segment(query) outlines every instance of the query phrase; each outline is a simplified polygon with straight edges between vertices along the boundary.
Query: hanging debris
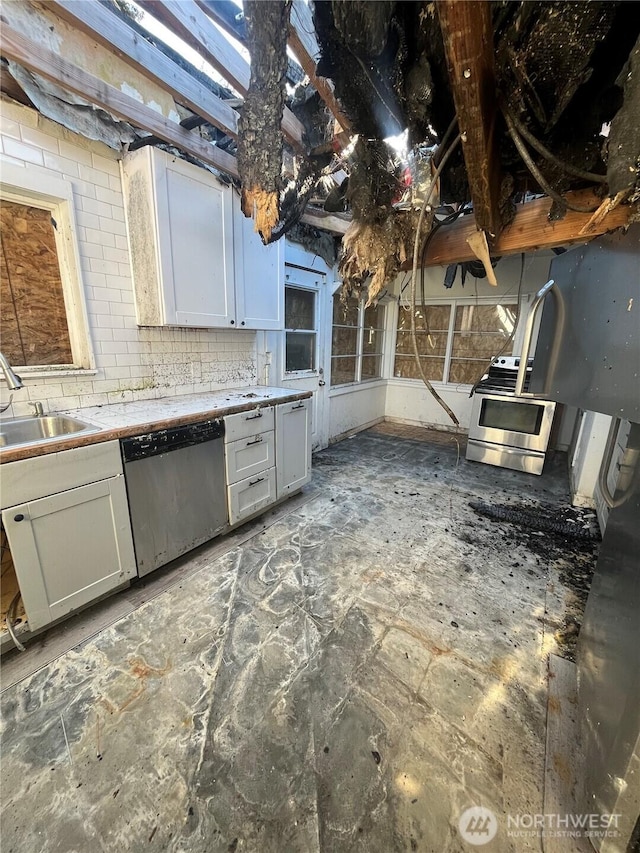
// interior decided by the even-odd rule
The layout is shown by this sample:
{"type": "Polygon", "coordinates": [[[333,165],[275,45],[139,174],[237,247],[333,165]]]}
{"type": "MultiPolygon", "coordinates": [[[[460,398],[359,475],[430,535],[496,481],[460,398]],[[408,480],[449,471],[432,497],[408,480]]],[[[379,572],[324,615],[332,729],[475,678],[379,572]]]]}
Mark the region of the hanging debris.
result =
{"type": "Polygon", "coordinates": [[[251,56],[251,79],[238,125],[239,134],[237,158],[242,185],[242,209],[245,216],[254,218],[256,229],[267,242],[279,218],[279,197],[283,188],[281,175],[283,154],[281,126],[284,108],[287,65],[286,43],[291,0],[271,0],[265,3],[258,0],[245,0],[243,8],[247,27],[248,45],[251,56]]]}

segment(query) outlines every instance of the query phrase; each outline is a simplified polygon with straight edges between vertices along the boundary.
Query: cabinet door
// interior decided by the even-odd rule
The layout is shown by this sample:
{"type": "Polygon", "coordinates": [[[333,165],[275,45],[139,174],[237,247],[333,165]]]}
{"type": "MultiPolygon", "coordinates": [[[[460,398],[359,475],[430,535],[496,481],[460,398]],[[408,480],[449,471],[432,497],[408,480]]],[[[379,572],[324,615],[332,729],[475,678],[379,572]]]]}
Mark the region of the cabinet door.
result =
{"type": "Polygon", "coordinates": [[[270,431],[226,444],[225,449],[227,484],[230,485],[251,477],[265,470],[275,467],[275,449],[274,432],[270,431]]]}
{"type": "Polygon", "coordinates": [[[265,330],[284,330],[284,238],[267,246],[263,245],[259,235],[255,232],[253,219],[244,217],[240,208],[239,198],[235,194],[233,199],[234,209],[235,284],[236,290],[236,323],[238,328],[265,330]]]}
{"type": "Polygon", "coordinates": [[[278,405],[276,411],[276,448],[277,494],[278,498],[299,489],[311,480],[311,414],[310,399],[278,405]]]}
{"type": "Polygon", "coordinates": [[[35,630],[87,604],[122,584],[137,573],[123,475],[29,502],[3,511],[2,520],[9,542],[30,629],[35,630]]]}
{"type": "Polygon", "coordinates": [[[232,189],[221,185],[214,176],[207,171],[157,151],[156,157],[157,223],[165,314],[165,322],[170,325],[209,327],[235,327],[235,297],[233,244],[232,189]]]}

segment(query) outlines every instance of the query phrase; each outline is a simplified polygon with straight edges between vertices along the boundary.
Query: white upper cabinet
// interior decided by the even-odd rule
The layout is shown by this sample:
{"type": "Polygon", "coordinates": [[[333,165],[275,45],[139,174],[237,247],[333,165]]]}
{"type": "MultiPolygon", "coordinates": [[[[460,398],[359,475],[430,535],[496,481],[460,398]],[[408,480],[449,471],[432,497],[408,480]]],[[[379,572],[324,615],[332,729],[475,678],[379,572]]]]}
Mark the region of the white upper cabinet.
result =
{"type": "Polygon", "coordinates": [[[239,196],[233,195],[236,298],[236,311],[241,327],[250,329],[271,330],[284,330],[284,238],[267,246],[263,245],[259,235],[255,232],[253,219],[244,217],[241,210],[239,196]]]}
{"type": "Polygon", "coordinates": [[[124,160],[124,190],[138,324],[143,325],[276,330],[283,328],[284,262],[282,241],[265,248],[253,230],[253,222],[243,217],[233,188],[222,184],[213,174],[156,148],[148,146],[126,156],[124,160]]]}

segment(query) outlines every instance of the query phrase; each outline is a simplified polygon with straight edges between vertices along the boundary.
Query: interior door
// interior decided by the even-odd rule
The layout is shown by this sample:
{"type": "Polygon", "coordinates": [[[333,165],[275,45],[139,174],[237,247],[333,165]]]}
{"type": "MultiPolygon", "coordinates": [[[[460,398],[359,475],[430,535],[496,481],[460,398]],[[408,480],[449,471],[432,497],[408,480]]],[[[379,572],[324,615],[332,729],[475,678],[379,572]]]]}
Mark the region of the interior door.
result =
{"type": "Polygon", "coordinates": [[[308,390],[313,391],[311,410],[311,438],[313,451],[328,444],[328,417],[326,371],[326,347],[324,331],[329,321],[326,274],[285,264],[285,329],[281,341],[279,386],[299,391],[308,390]]]}

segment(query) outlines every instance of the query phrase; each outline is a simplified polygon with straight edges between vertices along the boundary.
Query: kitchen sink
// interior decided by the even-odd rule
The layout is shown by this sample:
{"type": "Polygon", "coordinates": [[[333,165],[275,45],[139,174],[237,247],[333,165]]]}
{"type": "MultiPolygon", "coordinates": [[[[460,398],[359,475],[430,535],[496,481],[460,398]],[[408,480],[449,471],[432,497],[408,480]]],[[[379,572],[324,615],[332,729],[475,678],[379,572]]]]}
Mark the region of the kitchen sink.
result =
{"type": "Polygon", "coordinates": [[[45,415],[0,420],[0,448],[7,448],[20,445],[40,443],[70,436],[76,434],[96,431],[100,428],[75,418],[62,415],[45,415]]]}

